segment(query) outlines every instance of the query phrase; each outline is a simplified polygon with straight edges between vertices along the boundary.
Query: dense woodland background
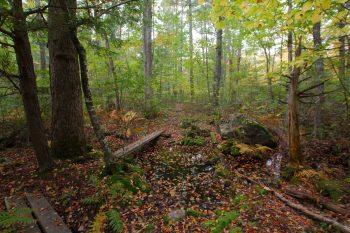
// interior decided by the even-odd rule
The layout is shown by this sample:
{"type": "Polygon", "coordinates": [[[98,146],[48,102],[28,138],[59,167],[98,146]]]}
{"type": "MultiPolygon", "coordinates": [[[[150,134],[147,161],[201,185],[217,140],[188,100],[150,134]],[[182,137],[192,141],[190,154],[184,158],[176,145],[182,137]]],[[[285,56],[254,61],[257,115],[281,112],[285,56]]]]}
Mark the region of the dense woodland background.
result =
{"type": "MultiPolygon", "coordinates": [[[[156,129],[157,124],[172,132],[185,123],[197,125],[196,121],[209,123],[203,128],[215,126],[213,132],[225,121],[238,114],[255,120],[269,129],[277,140],[278,146],[269,154],[284,153],[282,167],[293,176],[305,168],[321,172],[324,160],[336,160],[332,164],[339,167],[341,176],[337,177],[328,174],[330,179],[341,180],[343,199],[335,198],[348,207],[347,193],[343,190],[349,183],[350,149],[350,51],[349,18],[350,1],[344,0],[251,0],[247,1],[211,0],[164,0],[160,1],[138,0],[115,1],[111,0],[56,0],[42,1],[0,0],[0,147],[4,152],[5,162],[9,151],[32,146],[39,170],[43,174],[62,164],[59,159],[79,161],[92,151],[101,150],[103,161],[95,169],[103,169],[109,175],[113,175],[118,159],[114,152],[122,146],[156,129]],[[112,132],[110,126],[115,123],[119,126],[112,132]],[[111,135],[124,143],[111,141],[111,135]]],[[[202,135],[180,141],[185,146],[206,146],[208,150],[215,151],[227,145],[211,133],[212,144],[201,143],[202,135]]],[[[240,154],[256,152],[255,148],[239,147],[240,154]]],[[[258,169],[265,169],[266,157],[258,169]]],[[[167,149],[172,144],[160,144],[167,149]]],[[[95,217],[89,217],[90,224],[95,217]]],[[[71,223],[76,228],[78,223],[71,223]]]]}

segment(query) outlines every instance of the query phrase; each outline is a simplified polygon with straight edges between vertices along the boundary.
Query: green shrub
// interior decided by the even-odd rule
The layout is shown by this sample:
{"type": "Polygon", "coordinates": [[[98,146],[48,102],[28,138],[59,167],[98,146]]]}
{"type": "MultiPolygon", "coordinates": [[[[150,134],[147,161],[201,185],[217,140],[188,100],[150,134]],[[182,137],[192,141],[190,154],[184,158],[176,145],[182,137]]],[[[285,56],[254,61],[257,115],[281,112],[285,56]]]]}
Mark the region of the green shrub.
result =
{"type": "Polygon", "coordinates": [[[230,171],[222,164],[217,164],[215,167],[215,172],[218,176],[223,177],[228,177],[230,173],[230,171]]]}
{"type": "Polygon", "coordinates": [[[25,216],[31,213],[31,209],[27,208],[15,208],[10,211],[6,211],[0,212],[0,228],[4,228],[5,231],[11,232],[11,231],[15,225],[27,225],[33,223],[33,218],[29,218],[25,216]]]}
{"type": "Polygon", "coordinates": [[[205,142],[204,138],[200,137],[201,136],[197,136],[193,138],[191,137],[186,137],[182,139],[181,144],[181,145],[190,146],[202,146],[206,143],[205,142]]]}
{"type": "Polygon", "coordinates": [[[195,217],[196,218],[205,216],[205,215],[191,208],[188,208],[186,211],[186,215],[195,217]]]}
{"type": "Polygon", "coordinates": [[[339,181],[331,180],[321,179],[315,182],[317,183],[315,184],[319,192],[325,195],[330,197],[333,201],[337,201],[344,193],[344,190],[342,185],[339,181]]]}

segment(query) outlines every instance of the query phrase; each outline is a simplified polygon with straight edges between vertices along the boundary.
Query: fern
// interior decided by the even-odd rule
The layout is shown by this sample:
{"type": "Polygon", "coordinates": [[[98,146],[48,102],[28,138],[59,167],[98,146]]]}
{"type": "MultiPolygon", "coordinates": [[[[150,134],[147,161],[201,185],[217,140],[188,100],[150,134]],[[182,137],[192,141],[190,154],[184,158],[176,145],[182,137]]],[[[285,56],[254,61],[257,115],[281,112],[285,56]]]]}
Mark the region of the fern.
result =
{"type": "Polygon", "coordinates": [[[17,224],[22,225],[27,225],[33,223],[34,221],[32,218],[24,216],[27,214],[30,214],[31,212],[32,211],[28,208],[15,208],[10,211],[5,211],[0,213],[0,227],[7,228],[9,228],[17,224]]]}
{"type": "Polygon", "coordinates": [[[98,212],[93,223],[92,224],[91,228],[90,233],[101,233],[105,232],[104,229],[104,224],[106,221],[106,213],[104,212],[98,212]]]}
{"type": "Polygon", "coordinates": [[[110,209],[107,214],[109,222],[109,226],[110,226],[113,232],[118,233],[122,232],[123,230],[123,223],[119,213],[117,209],[110,209]]]}

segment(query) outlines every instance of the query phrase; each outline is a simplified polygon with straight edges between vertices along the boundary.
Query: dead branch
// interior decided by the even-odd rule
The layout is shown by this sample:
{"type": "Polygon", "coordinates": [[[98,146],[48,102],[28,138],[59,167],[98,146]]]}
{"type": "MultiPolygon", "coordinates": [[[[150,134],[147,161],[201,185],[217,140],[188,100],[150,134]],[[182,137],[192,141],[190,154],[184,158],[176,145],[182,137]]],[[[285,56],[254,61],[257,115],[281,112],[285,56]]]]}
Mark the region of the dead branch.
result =
{"type": "Polygon", "coordinates": [[[346,224],[341,223],[335,220],[309,210],[303,206],[299,204],[293,202],[284,197],[282,194],[271,188],[264,185],[257,181],[253,179],[236,172],[236,176],[247,180],[253,183],[262,187],[266,190],[271,192],[282,201],[287,205],[299,211],[305,215],[315,220],[327,223],[327,224],[332,225],[336,227],[340,230],[345,233],[350,233],[350,226],[346,224]]]}
{"type": "Polygon", "coordinates": [[[295,190],[288,188],[287,190],[286,188],[286,193],[291,196],[297,198],[297,199],[306,200],[312,203],[325,208],[334,212],[342,214],[348,216],[350,216],[350,210],[345,209],[328,201],[323,198],[317,198],[310,194],[305,192],[295,190]]]}

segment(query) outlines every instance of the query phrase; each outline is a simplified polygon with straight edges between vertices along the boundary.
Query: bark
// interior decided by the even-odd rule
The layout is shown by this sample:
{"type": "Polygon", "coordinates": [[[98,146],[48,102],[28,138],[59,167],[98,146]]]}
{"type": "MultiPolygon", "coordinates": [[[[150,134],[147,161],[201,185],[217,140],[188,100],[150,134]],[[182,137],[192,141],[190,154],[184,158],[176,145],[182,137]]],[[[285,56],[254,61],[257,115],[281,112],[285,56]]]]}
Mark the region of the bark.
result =
{"type": "MultiPolygon", "coordinates": [[[[314,131],[313,133],[315,138],[322,138],[322,115],[323,117],[322,110],[323,104],[325,100],[324,99],[324,95],[321,94],[324,92],[324,84],[322,84],[324,73],[324,67],[323,58],[321,57],[315,62],[316,74],[316,84],[320,84],[317,89],[317,94],[320,95],[316,97],[316,102],[314,120],[314,131]]],[[[313,25],[313,33],[314,47],[316,50],[320,50],[322,46],[321,31],[321,23],[319,22],[313,25]]]]}
{"type": "Polygon", "coordinates": [[[207,87],[209,102],[211,99],[210,83],[209,81],[209,61],[208,44],[208,38],[207,27],[206,20],[204,24],[205,32],[205,59],[206,75],[207,87]]]}
{"type": "MultiPolygon", "coordinates": [[[[112,78],[114,83],[115,97],[115,106],[117,111],[120,111],[121,109],[121,103],[120,99],[119,88],[116,75],[115,68],[115,67],[112,56],[109,53],[108,58],[108,62],[109,72],[112,78]]],[[[105,41],[105,45],[108,51],[110,51],[110,45],[108,36],[106,32],[103,32],[103,36],[105,41]]]]}
{"type": "MultiPolygon", "coordinates": [[[[293,60],[293,37],[291,29],[288,30],[287,41],[288,59],[289,66],[293,60]]],[[[288,0],[288,13],[290,14],[292,10],[293,6],[292,0],[288,0]]],[[[287,101],[288,103],[289,93],[289,86],[287,81],[286,86],[287,97],[287,101]]],[[[284,121],[286,125],[288,122],[288,109],[287,109],[284,121]]],[[[289,73],[292,73],[292,68],[290,65],[289,71],[289,73]]]]}
{"type": "Polygon", "coordinates": [[[291,189],[287,189],[286,192],[287,194],[291,196],[302,200],[306,200],[310,202],[319,206],[321,206],[336,213],[339,213],[348,216],[350,216],[350,210],[345,209],[340,206],[334,204],[330,201],[326,200],[323,198],[317,198],[312,194],[311,194],[304,192],[291,189]]]}
{"type": "Polygon", "coordinates": [[[190,93],[191,101],[193,101],[194,95],[194,86],[193,67],[193,28],[192,9],[192,0],[188,0],[189,10],[188,9],[189,27],[189,36],[190,62],[189,70],[190,80],[190,93]]]}
{"type": "MultiPolygon", "coordinates": [[[[49,43],[50,72],[52,85],[52,148],[53,156],[59,158],[71,158],[81,156],[86,152],[86,144],[84,130],[84,126],[82,102],[81,85],[79,74],[79,66],[77,53],[71,40],[69,26],[62,8],[56,7],[49,7],[48,25],[49,43]]],[[[67,3],[70,9],[70,14],[75,18],[75,11],[73,10],[76,6],[76,0],[68,0],[67,3]]],[[[59,6],[59,0],[52,0],[50,6],[59,6]]]]}
{"type": "Polygon", "coordinates": [[[315,220],[327,223],[327,224],[332,225],[338,228],[342,232],[346,233],[350,233],[350,227],[349,225],[345,223],[341,223],[336,220],[327,217],[322,215],[323,214],[316,213],[295,202],[291,201],[283,196],[282,194],[271,188],[266,186],[259,182],[253,179],[243,175],[236,172],[236,176],[242,178],[243,178],[255,184],[260,186],[265,190],[271,192],[283,202],[288,206],[294,209],[299,211],[303,214],[315,220]]]}
{"type": "MultiPolygon", "coordinates": [[[[291,77],[289,90],[288,107],[288,123],[289,159],[290,159],[289,164],[292,167],[299,167],[303,162],[303,158],[300,147],[299,117],[298,102],[299,104],[298,95],[298,83],[301,70],[300,66],[294,65],[291,77]]],[[[299,38],[299,43],[295,53],[296,58],[301,55],[301,38],[299,38]]]]}
{"type": "MultiPolygon", "coordinates": [[[[104,130],[101,126],[95,110],[91,91],[89,85],[88,72],[88,68],[86,56],[86,50],[80,42],[76,34],[75,28],[69,27],[69,38],[74,46],[77,52],[79,57],[79,61],[80,73],[85,102],[87,110],[89,114],[90,120],[97,138],[102,147],[104,155],[104,161],[107,172],[111,172],[113,163],[113,155],[106,138],[106,134],[104,130]]],[[[64,14],[64,18],[69,22],[74,22],[74,19],[70,18],[67,2],[63,0],[59,0],[61,6],[64,14]]]]}
{"type": "Polygon", "coordinates": [[[152,94],[151,82],[152,76],[152,0],[145,0],[144,10],[143,15],[143,42],[144,64],[144,92],[145,110],[148,114],[152,112],[152,102],[151,104],[152,94]]]}
{"type": "Polygon", "coordinates": [[[14,20],[13,23],[14,45],[17,63],[20,76],[20,86],[23,103],[31,140],[41,172],[52,168],[53,164],[54,164],[50,154],[44,127],[40,113],[40,108],[37,94],[36,79],[33,63],[33,60],[30,46],[26,21],[23,11],[22,2],[21,0],[13,0],[12,3],[13,16],[14,20]]]}
{"type": "MultiPolygon", "coordinates": [[[[41,77],[44,78],[46,77],[46,61],[45,42],[44,44],[41,40],[41,38],[43,35],[44,34],[39,32],[37,36],[38,36],[39,42],[39,47],[40,59],[40,63],[41,77]]],[[[35,4],[36,8],[40,8],[40,0],[35,0],[35,4]]],[[[40,13],[38,13],[37,16],[40,21],[42,21],[42,17],[40,13]]]]}
{"type": "Polygon", "coordinates": [[[215,63],[214,82],[215,80],[213,97],[214,99],[214,104],[215,106],[219,106],[220,86],[221,79],[222,73],[222,39],[223,31],[222,29],[218,29],[216,32],[216,54],[215,63]]]}
{"type": "MultiPolygon", "coordinates": [[[[346,41],[346,36],[340,36],[339,39],[340,44],[339,51],[339,68],[338,66],[339,79],[345,94],[343,95],[346,96],[347,96],[347,86],[348,80],[346,80],[346,57],[345,59],[346,47],[345,45],[346,41]]],[[[348,123],[350,119],[349,116],[349,102],[347,97],[345,98],[346,110],[346,120],[348,123]]],[[[345,24],[342,20],[339,24],[339,28],[344,28],[345,26],[345,24]]]]}

